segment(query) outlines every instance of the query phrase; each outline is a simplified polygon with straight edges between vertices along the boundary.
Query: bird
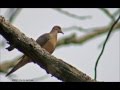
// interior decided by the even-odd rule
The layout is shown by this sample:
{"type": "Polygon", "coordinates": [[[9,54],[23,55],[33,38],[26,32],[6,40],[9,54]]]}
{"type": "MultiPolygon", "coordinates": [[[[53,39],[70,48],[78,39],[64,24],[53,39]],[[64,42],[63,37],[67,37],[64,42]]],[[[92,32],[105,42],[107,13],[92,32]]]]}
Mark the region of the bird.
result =
{"type": "MultiPolygon", "coordinates": [[[[42,35],[39,37],[38,38],[36,41],[41,47],[42,48],[43,48],[51,54],[53,53],[56,47],[57,41],[57,37],[58,33],[60,33],[64,34],[60,26],[56,25],[55,25],[49,33],[46,33],[42,35]]],[[[20,60],[12,69],[11,71],[6,74],[6,76],[9,76],[11,74],[25,65],[31,62],[32,62],[32,61],[29,57],[24,54],[23,56],[19,58],[20,60]]]]}

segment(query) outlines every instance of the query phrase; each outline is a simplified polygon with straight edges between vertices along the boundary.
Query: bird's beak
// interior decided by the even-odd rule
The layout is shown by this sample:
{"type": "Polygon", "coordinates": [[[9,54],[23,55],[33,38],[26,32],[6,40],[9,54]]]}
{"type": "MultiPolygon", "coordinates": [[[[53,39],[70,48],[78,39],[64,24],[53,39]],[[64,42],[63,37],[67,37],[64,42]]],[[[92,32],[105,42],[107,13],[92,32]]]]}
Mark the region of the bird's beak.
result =
{"type": "Polygon", "coordinates": [[[62,31],[62,29],[60,33],[64,34],[62,31]]]}
{"type": "Polygon", "coordinates": [[[60,33],[65,34],[63,32],[60,33]]]}

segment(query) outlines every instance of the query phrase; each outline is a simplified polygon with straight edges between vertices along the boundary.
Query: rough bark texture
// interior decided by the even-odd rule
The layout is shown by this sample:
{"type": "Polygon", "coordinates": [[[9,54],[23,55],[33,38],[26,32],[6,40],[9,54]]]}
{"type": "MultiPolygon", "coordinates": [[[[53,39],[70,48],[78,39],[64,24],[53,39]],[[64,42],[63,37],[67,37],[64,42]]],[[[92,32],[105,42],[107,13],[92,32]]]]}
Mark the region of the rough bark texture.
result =
{"type": "Polygon", "coordinates": [[[32,59],[33,59],[33,62],[36,63],[42,68],[46,70],[46,72],[51,74],[57,78],[63,81],[78,82],[95,82],[95,80],[89,77],[89,76],[82,72],[78,70],[74,67],[68,64],[62,60],[55,57],[51,55],[45,50],[43,49],[31,38],[26,37],[25,34],[21,33],[19,29],[18,29],[12,25],[2,17],[0,15],[0,33],[8,42],[9,40],[10,47],[8,47],[9,52],[10,51],[14,49],[15,48],[22,52],[28,56],[32,59]]]}

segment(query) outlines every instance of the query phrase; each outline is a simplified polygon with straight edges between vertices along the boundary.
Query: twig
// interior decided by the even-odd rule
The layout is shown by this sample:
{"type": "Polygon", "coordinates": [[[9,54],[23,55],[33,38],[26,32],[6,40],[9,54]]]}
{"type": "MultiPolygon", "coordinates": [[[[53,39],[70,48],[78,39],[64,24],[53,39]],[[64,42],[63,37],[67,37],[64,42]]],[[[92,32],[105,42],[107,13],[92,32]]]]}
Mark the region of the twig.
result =
{"type": "Polygon", "coordinates": [[[9,19],[10,22],[13,22],[20,12],[21,12],[22,8],[17,8],[15,12],[13,13],[9,19]]]}
{"type": "Polygon", "coordinates": [[[99,55],[95,64],[95,74],[94,78],[96,81],[97,75],[97,69],[98,63],[103,53],[107,42],[109,37],[110,37],[110,35],[115,25],[116,25],[120,18],[120,14],[118,18],[115,22],[114,22],[109,31],[104,43],[103,46],[102,51],[101,49],[100,55],[99,55]]]}
{"type": "Polygon", "coordinates": [[[100,8],[100,10],[104,12],[112,21],[115,21],[115,19],[113,15],[106,9],[104,8],[100,8]]]}
{"type": "Polygon", "coordinates": [[[114,11],[113,15],[115,18],[119,13],[120,15],[120,8],[115,12],[114,11]]]}
{"type": "Polygon", "coordinates": [[[93,31],[89,29],[85,29],[81,27],[77,26],[73,26],[69,27],[63,28],[64,32],[67,31],[73,30],[77,30],[81,32],[86,32],[87,33],[93,31]]]}
{"type": "MultiPolygon", "coordinates": [[[[82,44],[88,41],[89,40],[90,40],[101,35],[106,33],[106,31],[107,33],[109,29],[111,25],[112,24],[109,25],[104,27],[100,27],[89,29],[93,31],[91,32],[79,37],[76,36],[76,34],[72,34],[68,36],[62,38],[58,41],[57,46],[58,47],[62,46],[65,45],[63,46],[70,44],[82,44]]],[[[116,30],[120,30],[120,23],[117,23],[114,29],[114,32],[116,30]]]]}
{"type": "Polygon", "coordinates": [[[15,11],[17,9],[15,8],[8,8],[4,14],[5,17],[9,20],[9,19],[15,11]]]}
{"type": "Polygon", "coordinates": [[[5,15],[11,23],[13,22],[22,9],[23,8],[11,8],[7,10],[5,14],[5,15]]]}
{"type": "MultiPolygon", "coordinates": [[[[110,23],[113,24],[115,22],[115,17],[120,13],[120,9],[118,9],[113,15],[109,15],[113,17],[114,17],[114,20],[110,23]]],[[[104,41],[102,42],[98,45],[98,49],[99,48],[103,47],[104,41]]],[[[111,13],[106,9],[107,11],[106,12],[110,13],[108,15],[111,13]]],[[[111,36],[112,36],[112,35],[111,34],[111,36]]],[[[109,38],[110,40],[110,37],[109,38]]]]}
{"type": "MultiPolygon", "coordinates": [[[[9,22],[11,22],[12,23],[16,18],[22,9],[23,8],[16,8],[18,9],[14,8],[10,8],[6,10],[8,11],[5,12],[5,16],[8,18],[9,22]]],[[[3,42],[5,42],[4,38],[1,43],[0,41],[0,46],[2,46],[2,47],[6,45],[7,44],[3,42]]],[[[0,16],[1,14],[1,8],[0,10],[0,16]]]]}
{"type": "Polygon", "coordinates": [[[9,41],[9,44],[14,46],[17,49],[22,52],[29,57],[30,57],[33,62],[37,64],[42,68],[45,69],[48,74],[50,73],[51,74],[60,80],[68,82],[68,81],[75,82],[94,82],[96,81],[84,73],[80,71],[74,67],[69,64],[68,64],[61,59],[59,59],[49,54],[46,50],[41,48],[40,45],[38,45],[36,41],[31,38],[26,37],[25,34],[21,33],[20,30],[15,27],[8,22],[9,21],[4,20],[4,17],[0,17],[0,33],[5,39],[9,41]]]}
{"type": "Polygon", "coordinates": [[[75,18],[81,20],[87,19],[92,17],[90,16],[80,16],[70,13],[59,8],[51,8],[61,13],[70,17],[75,18]]]}

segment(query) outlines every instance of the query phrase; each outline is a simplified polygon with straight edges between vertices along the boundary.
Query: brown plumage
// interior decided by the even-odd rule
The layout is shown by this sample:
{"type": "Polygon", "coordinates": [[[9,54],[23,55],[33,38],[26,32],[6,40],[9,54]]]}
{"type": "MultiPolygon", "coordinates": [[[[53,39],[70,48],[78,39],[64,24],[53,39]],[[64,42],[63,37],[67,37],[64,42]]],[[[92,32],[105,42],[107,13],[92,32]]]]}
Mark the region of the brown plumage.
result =
{"type": "MultiPolygon", "coordinates": [[[[63,33],[60,26],[54,26],[50,32],[51,33],[46,33],[40,36],[36,41],[40,46],[46,50],[51,54],[52,54],[55,49],[57,42],[57,34],[59,33],[63,33]]],[[[18,63],[18,64],[14,66],[12,70],[8,73],[7,73],[6,77],[7,76],[14,72],[25,65],[26,64],[32,62],[32,60],[28,57],[25,55],[24,55],[19,59],[21,59],[18,63]]]]}

